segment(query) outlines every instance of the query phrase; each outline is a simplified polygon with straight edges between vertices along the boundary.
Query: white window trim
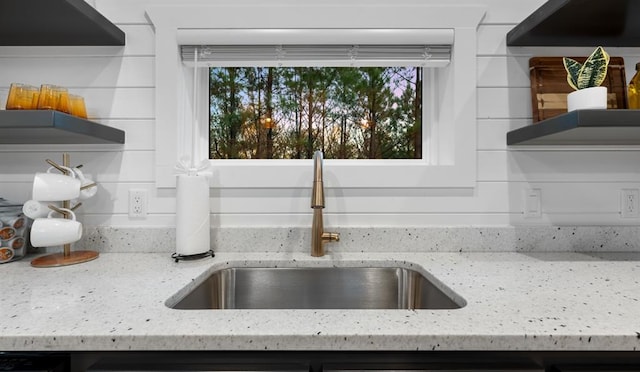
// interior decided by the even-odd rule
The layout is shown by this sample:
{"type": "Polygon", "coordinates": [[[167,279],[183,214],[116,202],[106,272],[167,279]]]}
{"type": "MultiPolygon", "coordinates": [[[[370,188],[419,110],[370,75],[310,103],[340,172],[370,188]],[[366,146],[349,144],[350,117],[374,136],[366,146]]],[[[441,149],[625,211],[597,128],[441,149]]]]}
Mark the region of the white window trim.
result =
{"type": "MultiPolygon", "coordinates": [[[[240,4],[156,6],[147,9],[147,13],[154,25],[156,36],[156,185],[160,188],[175,188],[175,167],[180,155],[191,152],[178,127],[183,124],[191,130],[190,102],[193,97],[189,87],[193,76],[192,70],[184,66],[180,60],[179,44],[184,42],[187,34],[199,35],[196,30],[222,29],[226,30],[261,29],[337,29],[344,28],[367,29],[453,29],[455,41],[452,47],[452,60],[450,65],[433,73],[428,88],[439,90],[434,92],[437,110],[431,110],[428,136],[432,141],[424,146],[432,152],[422,160],[325,160],[325,187],[342,188],[474,188],[476,181],[476,38],[477,27],[485,12],[485,7],[473,5],[436,5],[432,1],[424,0],[419,3],[408,0],[391,4],[376,2],[369,5],[354,6],[347,3],[308,4],[263,1],[245,1],[240,4]],[[310,12],[314,13],[314,17],[300,17],[310,12]]],[[[223,188],[308,188],[311,160],[212,160],[214,175],[211,186],[223,188]]],[[[200,135],[205,142],[209,135],[202,129],[200,135]]],[[[206,157],[206,147],[201,153],[206,157]]]]}

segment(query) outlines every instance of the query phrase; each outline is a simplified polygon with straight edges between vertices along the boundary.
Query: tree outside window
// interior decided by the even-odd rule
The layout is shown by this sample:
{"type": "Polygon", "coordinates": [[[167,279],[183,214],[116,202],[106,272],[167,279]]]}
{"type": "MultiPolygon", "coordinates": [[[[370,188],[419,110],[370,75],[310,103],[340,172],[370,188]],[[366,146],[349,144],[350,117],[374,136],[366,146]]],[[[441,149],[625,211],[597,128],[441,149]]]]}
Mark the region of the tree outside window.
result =
{"type": "Polygon", "coordinates": [[[209,69],[209,117],[210,133],[209,154],[211,159],[310,159],[315,149],[323,150],[326,159],[422,159],[422,68],[407,67],[215,67],[209,69]]]}

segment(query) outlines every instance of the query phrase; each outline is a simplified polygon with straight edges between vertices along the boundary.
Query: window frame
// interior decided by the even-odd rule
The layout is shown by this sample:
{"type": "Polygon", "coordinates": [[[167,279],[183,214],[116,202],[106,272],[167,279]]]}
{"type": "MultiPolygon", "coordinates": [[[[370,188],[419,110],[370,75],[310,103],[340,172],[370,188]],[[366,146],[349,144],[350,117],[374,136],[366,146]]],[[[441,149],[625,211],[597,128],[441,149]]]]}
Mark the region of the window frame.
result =
{"type": "MultiPolygon", "coordinates": [[[[417,160],[325,160],[325,188],[474,188],[476,181],[476,40],[477,27],[485,11],[485,6],[467,5],[434,5],[429,1],[417,3],[409,0],[387,4],[381,1],[363,6],[336,3],[305,5],[292,2],[248,0],[239,4],[162,6],[151,6],[146,12],[154,24],[156,35],[156,184],[158,188],[175,188],[175,167],[181,155],[188,152],[207,159],[206,145],[194,151],[189,144],[193,127],[191,101],[198,98],[193,96],[193,69],[183,65],[180,59],[179,44],[188,44],[184,38],[199,38],[197,30],[203,30],[203,34],[218,29],[232,34],[235,29],[239,34],[250,25],[252,29],[323,29],[330,30],[343,28],[370,29],[405,29],[410,28],[453,29],[455,40],[452,46],[451,61],[448,67],[425,69],[425,84],[423,108],[433,107],[422,116],[428,125],[423,132],[423,144],[429,153],[417,160]],[[313,12],[315,16],[310,20],[298,15],[313,12]],[[243,23],[231,15],[243,13],[243,23]],[[393,14],[404,16],[401,20],[393,14]]],[[[213,175],[210,185],[215,188],[308,188],[311,160],[262,160],[211,160],[213,175]]],[[[200,130],[196,137],[208,144],[208,130],[206,125],[199,125],[200,130]]],[[[202,98],[202,83],[198,94],[202,98]]]]}

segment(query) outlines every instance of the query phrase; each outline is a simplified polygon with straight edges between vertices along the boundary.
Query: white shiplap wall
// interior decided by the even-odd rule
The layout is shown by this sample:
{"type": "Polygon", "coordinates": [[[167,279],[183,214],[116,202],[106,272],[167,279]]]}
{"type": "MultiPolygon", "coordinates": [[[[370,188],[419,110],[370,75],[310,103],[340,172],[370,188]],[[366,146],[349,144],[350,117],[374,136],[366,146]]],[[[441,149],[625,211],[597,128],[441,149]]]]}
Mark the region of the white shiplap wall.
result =
{"type": "MultiPolygon", "coordinates": [[[[531,56],[552,55],[586,55],[592,48],[506,48],[505,33],[541,5],[545,0],[456,0],[461,3],[478,3],[487,5],[488,11],[478,30],[478,183],[472,193],[442,190],[436,193],[423,190],[330,190],[327,195],[326,224],[345,226],[507,225],[511,224],[606,225],[637,225],[640,220],[619,218],[619,191],[623,188],[640,188],[640,151],[633,149],[522,151],[506,150],[505,132],[531,123],[528,60],[531,56]],[[542,218],[528,219],[523,216],[523,192],[529,188],[540,188],[542,197],[542,218]]],[[[111,146],[77,146],[67,149],[57,146],[0,146],[0,196],[17,201],[29,200],[32,174],[45,168],[44,158],[59,159],[62,150],[70,151],[74,165],[81,163],[100,184],[99,194],[82,206],[81,217],[85,224],[93,226],[174,226],[175,191],[155,189],[154,100],[154,34],[143,9],[150,3],[179,4],[181,0],[94,0],[96,8],[126,33],[125,48],[103,47],[78,48],[74,47],[0,47],[0,100],[3,106],[10,82],[21,82],[33,84],[50,83],[66,86],[72,91],[85,96],[90,116],[96,121],[126,131],[126,143],[123,148],[111,146]],[[129,219],[128,214],[128,191],[133,188],[147,189],[149,193],[149,216],[145,219],[129,219]]],[[[212,224],[218,226],[305,226],[310,224],[309,190],[211,190],[212,224]]],[[[625,57],[628,79],[636,62],[640,60],[640,48],[608,48],[609,54],[625,57]]]]}

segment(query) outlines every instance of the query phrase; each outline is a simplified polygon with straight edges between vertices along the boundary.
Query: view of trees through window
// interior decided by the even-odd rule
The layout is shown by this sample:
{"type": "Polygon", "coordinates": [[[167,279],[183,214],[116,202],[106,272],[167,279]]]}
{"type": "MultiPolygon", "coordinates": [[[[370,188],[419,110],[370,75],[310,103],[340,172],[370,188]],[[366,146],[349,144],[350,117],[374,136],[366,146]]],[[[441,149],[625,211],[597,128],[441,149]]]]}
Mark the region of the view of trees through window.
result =
{"type": "Polygon", "coordinates": [[[326,159],[417,159],[422,157],[422,68],[412,67],[215,67],[209,69],[210,115],[210,159],[310,159],[315,149],[323,150],[326,159]]]}

